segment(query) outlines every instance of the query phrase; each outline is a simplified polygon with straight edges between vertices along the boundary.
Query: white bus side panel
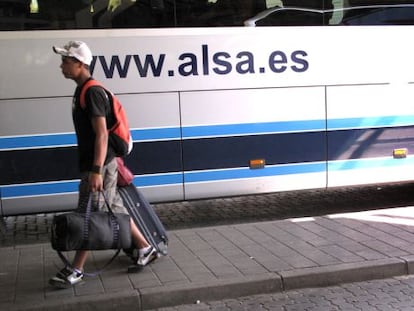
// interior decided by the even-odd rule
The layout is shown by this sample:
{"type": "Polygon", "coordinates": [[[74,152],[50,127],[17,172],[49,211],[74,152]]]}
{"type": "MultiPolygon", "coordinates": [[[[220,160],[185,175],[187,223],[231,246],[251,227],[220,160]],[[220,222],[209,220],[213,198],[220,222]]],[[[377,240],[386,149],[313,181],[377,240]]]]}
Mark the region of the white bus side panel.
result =
{"type": "MultiPolygon", "coordinates": [[[[209,128],[213,128],[212,137],[228,136],[261,135],[302,131],[325,131],[325,91],[323,87],[310,87],[308,88],[289,88],[267,89],[184,92],[181,96],[183,139],[195,139],[204,137],[191,131],[192,127],[202,126],[206,128],[204,132],[208,138],[209,128]],[[280,124],[289,124],[286,128],[280,124]]],[[[287,165],[267,165],[263,168],[255,169],[249,169],[249,160],[255,159],[246,159],[243,167],[231,169],[223,169],[188,172],[184,172],[185,191],[186,199],[191,199],[199,197],[236,195],[246,193],[254,193],[313,188],[326,187],[326,174],[324,164],[317,163],[319,173],[308,167],[314,164],[299,163],[287,165]],[[308,173],[301,174],[301,170],[308,173]]],[[[274,153],[282,153],[286,150],[273,150],[274,153]]],[[[185,160],[186,154],[185,147],[183,153],[185,160]]],[[[238,154],[233,157],[244,157],[238,154]]]]}
{"type": "MultiPolygon", "coordinates": [[[[414,125],[414,106],[412,101],[414,97],[414,85],[405,83],[392,83],[384,85],[337,86],[327,88],[327,120],[328,132],[372,129],[376,131],[360,131],[357,138],[348,144],[344,141],[342,150],[335,150],[339,153],[332,156],[336,159],[328,161],[328,186],[344,186],[348,185],[378,183],[412,180],[414,169],[414,158],[410,155],[414,153],[413,131],[407,127],[414,125]],[[408,158],[394,158],[393,153],[396,148],[407,149],[408,153],[408,158]],[[398,139],[388,133],[394,129],[398,132],[398,139]],[[373,156],[382,153],[383,157],[373,156]]],[[[328,140],[328,144],[334,143],[328,140]]]]}
{"type": "Polygon", "coordinates": [[[254,178],[229,180],[210,182],[202,182],[186,183],[186,198],[191,199],[204,198],[220,196],[233,196],[242,195],[247,193],[252,194],[266,193],[278,191],[284,191],[319,188],[324,188],[326,181],[326,173],[324,172],[316,173],[297,174],[267,177],[258,177],[254,178]]]}
{"type": "Polygon", "coordinates": [[[72,101],[71,97],[54,97],[50,98],[21,99],[9,100],[0,100],[0,136],[36,135],[41,135],[57,133],[65,133],[74,132],[73,127],[71,113],[72,101]]]}

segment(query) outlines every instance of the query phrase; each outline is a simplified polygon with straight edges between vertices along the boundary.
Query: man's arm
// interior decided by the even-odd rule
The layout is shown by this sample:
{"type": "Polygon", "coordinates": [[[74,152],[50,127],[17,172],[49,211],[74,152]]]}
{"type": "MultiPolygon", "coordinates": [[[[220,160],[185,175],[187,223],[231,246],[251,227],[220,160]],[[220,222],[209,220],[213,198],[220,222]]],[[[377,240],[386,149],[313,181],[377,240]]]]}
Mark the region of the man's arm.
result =
{"type": "MultiPolygon", "coordinates": [[[[106,125],[106,121],[105,117],[93,117],[91,121],[96,136],[94,144],[95,144],[95,152],[93,165],[102,169],[106,157],[108,144],[108,133],[106,125]]],[[[95,172],[91,172],[89,176],[89,183],[91,192],[98,191],[103,191],[103,180],[102,175],[95,172]]]]}

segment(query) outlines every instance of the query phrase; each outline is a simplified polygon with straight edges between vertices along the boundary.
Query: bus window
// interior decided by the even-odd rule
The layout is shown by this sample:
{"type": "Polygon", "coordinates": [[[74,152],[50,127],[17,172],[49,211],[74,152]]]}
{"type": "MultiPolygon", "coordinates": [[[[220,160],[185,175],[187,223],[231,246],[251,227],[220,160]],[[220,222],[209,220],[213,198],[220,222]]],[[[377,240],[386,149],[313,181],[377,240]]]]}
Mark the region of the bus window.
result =
{"type": "Polygon", "coordinates": [[[137,1],[123,1],[123,3],[113,11],[105,10],[100,15],[98,19],[98,27],[111,28],[148,28],[171,27],[175,26],[174,15],[174,5],[173,1],[153,0],[141,0],[137,1]]]}
{"type": "MultiPolygon", "coordinates": [[[[27,25],[32,25],[36,27],[45,25],[47,22],[37,18],[39,16],[36,14],[31,15],[31,5],[30,1],[26,0],[6,1],[2,0],[0,3],[0,30],[23,30],[27,28],[27,25]]],[[[35,10],[32,11],[35,12],[35,10]]]]}
{"type": "Polygon", "coordinates": [[[342,21],[337,24],[346,25],[414,25],[414,5],[413,7],[395,8],[382,8],[362,9],[355,12],[348,12],[351,14],[344,14],[342,21]]]}
{"type": "Polygon", "coordinates": [[[174,10],[175,0],[91,0],[19,0],[15,1],[5,0],[0,0],[0,30],[15,30],[70,29],[117,28],[156,27],[175,26],[174,17],[174,10]]]}
{"type": "Polygon", "coordinates": [[[319,26],[326,25],[332,16],[332,9],[342,0],[313,0],[309,1],[293,0],[282,0],[279,6],[271,7],[255,16],[243,22],[247,26],[319,26]]]}
{"type": "Polygon", "coordinates": [[[224,26],[243,26],[243,21],[266,9],[266,0],[217,0],[195,1],[177,1],[177,26],[196,27],[205,26],[209,27],[224,26]]]}
{"type": "Polygon", "coordinates": [[[317,12],[287,8],[282,8],[284,9],[276,10],[265,18],[261,19],[256,22],[256,26],[322,26],[324,23],[323,15],[317,12]]]}
{"type": "Polygon", "coordinates": [[[283,0],[283,7],[274,7],[266,10],[249,19],[243,23],[247,26],[311,26],[334,25],[414,25],[414,1],[369,1],[359,0],[355,1],[347,0],[336,0],[320,2],[308,2],[304,5],[298,0],[283,0]]]}
{"type": "Polygon", "coordinates": [[[414,21],[414,0],[401,1],[361,0],[188,0],[35,0],[0,0],[0,30],[42,30],[116,28],[145,28],[182,27],[259,26],[311,26],[334,25],[412,25],[414,21]]]}
{"type": "Polygon", "coordinates": [[[19,0],[15,1],[5,0],[0,0],[0,30],[83,29],[106,28],[140,28],[183,27],[243,26],[243,22],[269,7],[281,3],[281,0],[274,1],[260,0],[70,0],[19,0]]]}

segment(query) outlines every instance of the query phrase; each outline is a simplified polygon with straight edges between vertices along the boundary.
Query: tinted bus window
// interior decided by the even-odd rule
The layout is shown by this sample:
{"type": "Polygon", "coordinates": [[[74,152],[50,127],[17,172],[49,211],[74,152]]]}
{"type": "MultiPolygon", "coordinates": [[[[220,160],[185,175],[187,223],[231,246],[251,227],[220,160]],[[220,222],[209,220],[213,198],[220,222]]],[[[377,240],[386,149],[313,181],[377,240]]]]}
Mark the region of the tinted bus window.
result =
{"type": "Polygon", "coordinates": [[[414,5],[413,7],[397,8],[385,8],[367,9],[355,10],[355,12],[350,11],[345,13],[343,18],[339,24],[344,25],[414,25],[414,5]]]}
{"type": "Polygon", "coordinates": [[[245,20],[250,18],[267,9],[278,6],[301,5],[305,3],[311,7],[320,8],[324,7],[322,0],[308,0],[304,1],[286,0],[95,0],[18,0],[14,1],[6,0],[0,0],[0,30],[31,30],[54,29],[83,29],[104,28],[193,27],[238,26],[243,26],[245,20]]]}
{"type": "Polygon", "coordinates": [[[301,5],[299,1],[283,1],[283,7],[273,7],[261,12],[243,23],[247,26],[317,26],[340,25],[414,25],[414,1],[356,1],[332,0],[317,4],[311,2],[301,5]]]}
{"type": "Polygon", "coordinates": [[[0,30],[39,30],[121,28],[199,27],[241,26],[246,25],[246,21],[254,21],[249,25],[260,26],[310,26],[333,25],[370,25],[413,24],[413,9],[408,7],[404,8],[374,8],[347,10],[353,7],[372,5],[414,4],[414,1],[320,0],[94,0],[0,0],[0,30]]]}
{"type": "Polygon", "coordinates": [[[320,26],[324,24],[324,15],[317,12],[293,9],[286,8],[286,9],[277,10],[262,19],[258,19],[255,26],[320,26]]]}
{"type": "Polygon", "coordinates": [[[182,10],[181,6],[177,6],[178,20],[178,26],[185,26],[189,27],[194,26],[243,26],[243,21],[259,13],[267,8],[265,0],[240,0],[236,1],[232,0],[209,0],[211,1],[177,1],[178,5],[187,2],[187,6],[186,10],[182,10]]]}

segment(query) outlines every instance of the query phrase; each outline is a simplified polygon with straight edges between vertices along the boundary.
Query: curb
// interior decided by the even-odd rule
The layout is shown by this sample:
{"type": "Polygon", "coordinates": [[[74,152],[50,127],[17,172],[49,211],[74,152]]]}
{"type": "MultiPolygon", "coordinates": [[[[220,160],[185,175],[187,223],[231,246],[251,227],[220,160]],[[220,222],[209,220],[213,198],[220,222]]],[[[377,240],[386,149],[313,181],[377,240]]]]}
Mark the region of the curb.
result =
{"type": "Polygon", "coordinates": [[[141,303],[144,310],[177,305],[195,303],[199,301],[218,300],[250,295],[278,292],[282,291],[282,282],[281,277],[273,273],[266,273],[268,274],[258,275],[242,278],[204,283],[197,283],[181,285],[175,285],[165,286],[161,289],[157,288],[150,288],[141,290],[141,303]]]}
{"type": "Polygon", "coordinates": [[[414,272],[414,256],[402,258],[390,258],[365,262],[351,263],[301,269],[276,273],[268,274],[235,280],[209,284],[193,284],[189,285],[165,287],[161,290],[156,288],[141,290],[141,296],[142,310],[153,309],[163,307],[194,303],[198,301],[226,299],[249,295],[272,293],[304,288],[333,286],[344,283],[348,283],[393,277],[410,274],[409,271],[414,272]]]}
{"type": "Polygon", "coordinates": [[[344,283],[349,283],[377,279],[382,279],[396,276],[407,275],[409,270],[408,266],[414,264],[409,264],[405,259],[390,258],[389,259],[375,260],[367,262],[350,263],[320,267],[300,269],[280,273],[283,281],[284,290],[290,290],[302,288],[317,287],[323,287],[332,286],[344,283]]]}
{"type": "Polygon", "coordinates": [[[394,277],[414,273],[414,256],[384,259],[365,262],[351,263],[293,270],[276,273],[269,273],[241,278],[204,283],[182,284],[173,284],[159,288],[150,288],[112,293],[99,296],[79,296],[75,298],[43,302],[36,305],[30,304],[6,304],[1,306],[2,309],[13,310],[71,310],[75,311],[92,310],[145,310],[189,304],[194,304],[201,301],[228,299],[243,296],[279,292],[304,288],[332,286],[347,283],[394,277]]]}

